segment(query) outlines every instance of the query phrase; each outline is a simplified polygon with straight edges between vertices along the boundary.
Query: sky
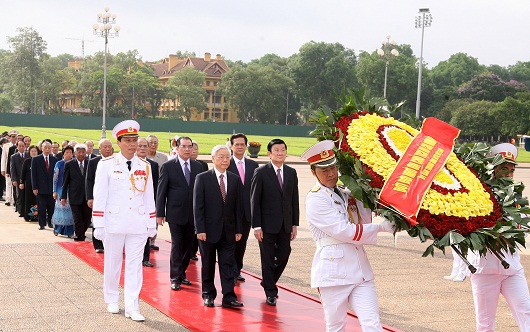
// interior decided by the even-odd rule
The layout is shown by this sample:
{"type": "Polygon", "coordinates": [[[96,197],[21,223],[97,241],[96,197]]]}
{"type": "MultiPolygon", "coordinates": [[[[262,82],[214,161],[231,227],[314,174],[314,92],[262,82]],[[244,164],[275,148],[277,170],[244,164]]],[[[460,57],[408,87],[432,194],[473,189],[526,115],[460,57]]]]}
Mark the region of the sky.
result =
{"type": "Polygon", "coordinates": [[[109,40],[109,51],[113,54],[136,49],[144,61],[158,61],[179,50],[194,52],[201,57],[204,53],[219,54],[226,59],[247,62],[270,53],[285,57],[297,53],[302,45],[311,41],[341,44],[357,53],[362,50],[371,52],[380,47],[382,41],[388,35],[399,44],[410,44],[415,55],[419,58],[421,45],[421,29],[415,28],[415,19],[420,8],[429,8],[433,18],[431,27],[425,28],[423,55],[426,64],[430,69],[459,51],[478,59],[480,64],[508,66],[520,61],[530,61],[530,3],[526,0],[340,0],[268,0],[264,1],[244,0],[153,0],[147,1],[127,0],[28,0],[22,1],[0,0],[0,49],[10,49],[6,38],[15,36],[18,27],[34,27],[47,43],[47,52],[53,56],[66,53],[81,57],[83,39],[85,56],[104,50],[104,39],[93,34],[92,26],[107,5],[117,16],[117,24],[121,26],[120,36],[109,40]]]}

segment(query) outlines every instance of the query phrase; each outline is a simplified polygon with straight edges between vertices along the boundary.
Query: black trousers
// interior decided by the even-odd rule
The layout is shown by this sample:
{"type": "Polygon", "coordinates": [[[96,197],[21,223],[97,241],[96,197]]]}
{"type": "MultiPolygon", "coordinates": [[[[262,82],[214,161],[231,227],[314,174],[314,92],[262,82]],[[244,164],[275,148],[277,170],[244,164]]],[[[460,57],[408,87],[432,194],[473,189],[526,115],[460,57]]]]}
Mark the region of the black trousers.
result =
{"type": "Polygon", "coordinates": [[[290,239],[291,233],[281,232],[276,234],[263,232],[263,241],[259,243],[261,260],[262,274],[262,280],[261,284],[267,297],[275,297],[278,293],[277,282],[281,276],[287,264],[291,252],[290,239]]]}
{"type": "Polygon", "coordinates": [[[205,298],[215,299],[217,295],[217,291],[214,282],[215,275],[216,253],[218,259],[220,278],[222,288],[223,302],[228,302],[238,300],[234,291],[234,277],[233,272],[235,244],[233,238],[229,242],[223,234],[219,242],[213,243],[203,241],[199,241],[199,247],[201,255],[201,261],[202,265],[201,269],[202,291],[202,297],[205,298]]]}
{"type": "Polygon", "coordinates": [[[142,261],[145,262],[149,261],[150,257],[150,253],[151,249],[150,248],[151,238],[148,238],[146,242],[146,244],[144,248],[143,258],[142,261]]]}
{"type": "Polygon", "coordinates": [[[193,239],[195,236],[193,223],[189,222],[185,225],[179,225],[174,222],[168,222],[170,230],[172,246],[171,244],[170,263],[170,280],[179,284],[186,278],[186,270],[189,265],[193,243],[193,239]]]}
{"type": "Polygon", "coordinates": [[[243,218],[242,223],[242,236],[240,240],[236,242],[235,247],[235,269],[234,269],[236,278],[240,273],[240,272],[243,267],[243,260],[251,227],[251,223],[243,218]]]}
{"type": "Polygon", "coordinates": [[[92,240],[94,249],[104,249],[104,246],[102,241],[98,239],[97,239],[93,236],[94,230],[94,228],[92,228],[92,240]]]}
{"type": "Polygon", "coordinates": [[[37,195],[38,214],[39,226],[46,226],[47,223],[51,223],[51,220],[53,216],[55,205],[55,201],[52,195],[42,194],[37,195]]]}
{"type": "Polygon", "coordinates": [[[85,200],[82,204],[70,204],[72,211],[74,223],[74,228],[76,237],[75,240],[79,241],[83,241],[86,237],[86,232],[90,225],[92,212],[92,209],[88,207],[85,200]]]}

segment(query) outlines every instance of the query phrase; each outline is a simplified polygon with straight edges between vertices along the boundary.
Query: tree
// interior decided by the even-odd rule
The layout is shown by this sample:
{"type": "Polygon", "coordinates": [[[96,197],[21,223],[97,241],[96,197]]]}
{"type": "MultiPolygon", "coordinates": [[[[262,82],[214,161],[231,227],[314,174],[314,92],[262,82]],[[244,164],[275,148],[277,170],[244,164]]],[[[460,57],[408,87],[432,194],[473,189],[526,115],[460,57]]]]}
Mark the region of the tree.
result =
{"type": "Polygon", "coordinates": [[[439,119],[448,123],[450,123],[453,116],[453,113],[458,109],[473,102],[473,100],[471,99],[452,99],[447,101],[446,101],[440,111],[438,111],[435,115],[435,117],[439,119]]]}
{"type": "Polygon", "coordinates": [[[503,101],[499,103],[495,111],[495,124],[500,127],[500,134],[515,137],[519,134],[530,134],[530,92],[523,92],[521,93],[517,93],[515,97],[508,97],[503,101]]]}
{"type": "Polygon", "coordinates": [[[458,97],[457,87],[473,78],[473,77],[486,71],[485,67],[479,64],[478,60],[464,53],[457,53],[450,56],[448,60],[439,62],[439,64],[430,70],[427,82],[428,89],[430,88],[432,92],[432,101],[427,110],[427,115],[432,115],[436,114],[444,107],[445,103],[458,97]]]}
{"type": "Polygon", "coordinates": [[[477,75],[485,72],[485,67],[479,64],[478,60],[464,53],[457,53],[450,56],[448,60],[439,62],[438,65],[432,68],[430,75],[434,89],[440,89],[449,86],[456,87],[470,80],[477,75]]]}
{"type": "Polygon", "coordinates": [[[233,68],[222,76],[222,81],[220,88],[228,100],[230,104],[236,111],[241,122],[278,123],[285,123],[285,117],[286,99],[290,89],[294,89],[294,81],[273,66],[268,65],[263,67],[256,64],[251,64],[244,68],[239,66],[233,68]]]}
{"type": "Polygon", "coordinates": [[[71,96],[75,90],[76,82],[73,68],[65,67],[61,58],[57,57],[51,57],[53,58],[48,58],[42,62],[43,82],[42,87],[43,101],[44,109],[48,106],[52,109],[54,113],[62,113],[65,104],[69,96],[71,96]]]}
{"type": "Polygon", "coordinates": [[[11,100],[10,96],[5,93],[0,93],[0,113],[7,113],[12,111],[14,107],[13,101],[11,100]]]}
{"type": "Polygon", "coordinates": [[[455,109],[452,113],[453,115],[450,124],[460,129],[462,131],[460,137],[467,136],[471,139],[488,139],[499,133],[497,124],[495,122],[495,115],[496,103],[489,101],[475,101],[473,102],[455,109]]]}
{"type": "Polygon", "coordinates": [[[191,67],[186,67],[181,70],[176,72],[174,76],[169,79],[167,85],[168,95],[173,97],[176,107],[176,116],[179,118],[183,117],[190,122],[192,111],[196,111],[199,115],[205,109],[205,100],[207,93],[202,89],[205,79],[205,75],[206,74],[191,67]]]}
{"type": "Polygon", "coordinates": [[[327,106],[331,108],[338,108],[337,97],[346,89],[356,87],[357,81],[355,73],[356,59],[354,51],[346,48],[342,45],[338,43],[328,43],[312,41],[301,46],[298,54],[290,58],[289,65],[291,72],[291,76],[296,83],[297,88],[296,93],[304,105],[308,108],[314,110],[322,106],[327,106]]]}
{"type": "MultiPolygon", "coordinates": [[[[515,80],[524,84],[530,89],[530,62],[524,62],[518,61],[515,65],[507,67],[510,74],[509,77],[510,80],[515,80]]],[[[506,81],[507,79],[503,77],[506,81]]]]}
{"type": "MultiPolygon", "coordinates": [[[[396,45],[396,49],[400,52],[399,56],[391,60],[388,67],[387,80],[387,99],[390,104],[396,104],[405,101],[404,108],[410,111],[414,109],[417,89],[417,76],[416,59],[413,55],[410,45],[396,45]]],[[[383,97],[384,83],[385,61],[380,58],[376,51],[370,53],[364,52],[360,54],[357,69],[357,78],[360,84],[365,87],[367,97],[383,97]]]]}
{"type": "Polygon", "coordinates": [[[474,77],[468,82],[461,85],[458,89],[458,96],[461,98],[469,98],[477,100],[487,100],[497,102],[503,101],[507,96],[513,96],[518,92],[528,91],[528,89],[525,85],[515,81],[506,82],[496,75],[494,74],[482,74],[474,77]]]}
{"type": "Polygon", "coordinates": [[[17,35],[14,37],[8,37],[8,42],[13,52],[8,57],[6,62],[9,81],[8,88],[10,92],[15,98],[15,102],[19,104],[21,108],[30,113],[33,107],[35,101],[36,91],[40,90],[41,72],[39,65],[42,57],[45,53],[47,44],[42,38],[37,31],[32,28],[17,28],[17,35]]]}

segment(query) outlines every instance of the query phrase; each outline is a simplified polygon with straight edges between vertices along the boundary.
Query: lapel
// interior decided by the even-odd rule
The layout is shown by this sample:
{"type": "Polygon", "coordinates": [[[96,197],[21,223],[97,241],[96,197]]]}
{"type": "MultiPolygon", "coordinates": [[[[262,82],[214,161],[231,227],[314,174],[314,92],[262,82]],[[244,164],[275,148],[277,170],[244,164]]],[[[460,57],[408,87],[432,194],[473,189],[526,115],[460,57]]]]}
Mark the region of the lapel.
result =
{"type": "Polygon", "coordinates": [[[245,187],[248,183],[250,185],[253,175],[254,169],[250,168],[252,167],[250,163],[246,162],[246,159],[245,162],[245,187]]]}
{"type": "MultiPolygon", "coordinates": [[[[278,191],[283,194],[283,192],[282,187],[281,189],[277,176],[271,161],[267,165],[268,169],[269,167],[269,172],[268,172],[272,182],[273,182],[278,191]]],[[[285,187],[286,178],[285,175],[285,168],[284,166],[283,182],[285,187]]]]}
{"type": "MultiPolygon", "coordinates": [[[[187,185],[188,185],[184,175],[184,171],[180,163],[178,156],[174,159],[175,161],[175,167],[177,171],[176,174],[176,176],[181,178],[183,183],[187,185]]],[[[190,169],[190,178],[191,176],[191,167],[190,169]]],[[[188,163],[188,167],[190,167],[190,163],[188,163]]],[[[191,178],[190,181],[191,183],[191,178]]]]}
{"type": "MultiPolygon", "coordinates": [[[[213,168],[207,172],[211,173],[210,174],[210,177],[212,182],[212,186],[214,187],[215,194],[217,198],[218,197],[222,204],[222,196],[219,183],[214,168],[213,168]]],[[[226,182],[224,183],[228,183],[227,179],[225,179],[226,182]]],[[[224,188],[227,189],[228,185],[224,188]]],[[[225,174],[226,178],[227,177],[226,175],[226,171],[225,174]]]]}

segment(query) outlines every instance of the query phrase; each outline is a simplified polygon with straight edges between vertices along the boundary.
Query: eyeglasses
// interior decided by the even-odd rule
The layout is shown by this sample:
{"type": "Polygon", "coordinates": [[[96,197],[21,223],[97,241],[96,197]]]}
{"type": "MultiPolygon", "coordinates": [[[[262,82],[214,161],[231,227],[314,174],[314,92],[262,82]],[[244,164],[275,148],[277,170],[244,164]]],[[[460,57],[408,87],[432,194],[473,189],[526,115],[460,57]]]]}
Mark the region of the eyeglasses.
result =
{"type": "Polygon", "coordinates": [[[192,149],[193,147],[193,145],[180,145],[179,148],[182,149],[192,149]]]}

